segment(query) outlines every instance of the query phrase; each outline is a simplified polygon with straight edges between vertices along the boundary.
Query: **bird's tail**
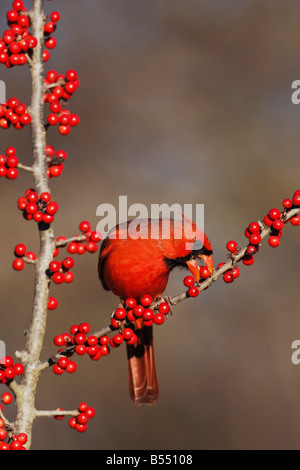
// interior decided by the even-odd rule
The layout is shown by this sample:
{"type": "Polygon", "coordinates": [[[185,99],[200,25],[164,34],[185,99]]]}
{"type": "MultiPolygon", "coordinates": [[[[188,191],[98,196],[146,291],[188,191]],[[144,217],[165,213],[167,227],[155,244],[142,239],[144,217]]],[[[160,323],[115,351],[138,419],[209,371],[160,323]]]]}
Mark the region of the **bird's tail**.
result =
{"type": "Polygon", "coordinates": [[[139,340],[133,345],[127,345],[128,364],[129,372],[129,390],[130,396],[134,404],[139,405],[144,403],[149,404],[154,404],[157,400],[159,396],[159,387],[156,373],[154,352],[153,335],[153,330],[152,326],[149,327],[143,326],[141,321],[137,319],[135,327],[135,332],[139,340]]]}

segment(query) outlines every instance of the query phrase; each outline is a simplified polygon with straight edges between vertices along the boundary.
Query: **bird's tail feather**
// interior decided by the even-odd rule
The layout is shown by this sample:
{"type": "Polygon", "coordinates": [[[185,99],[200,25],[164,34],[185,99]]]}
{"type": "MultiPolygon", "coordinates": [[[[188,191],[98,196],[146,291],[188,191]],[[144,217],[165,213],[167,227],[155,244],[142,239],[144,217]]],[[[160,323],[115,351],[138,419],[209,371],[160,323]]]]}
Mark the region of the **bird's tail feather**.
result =
{"type": "Polygon", "coordinates": [[[144,403],[149,404],[154,404],[157,400],[159,396],[159,390],[155,364],[153,337],[153,330],[152,326],[148,327],[140,325],[142,324],[137,320],[135,329],[138,339],[137,343],[133,345],[127,345],[128,364],[129,372],[129,390],[130,396],[134,404],[139,405],[144,403]]]}

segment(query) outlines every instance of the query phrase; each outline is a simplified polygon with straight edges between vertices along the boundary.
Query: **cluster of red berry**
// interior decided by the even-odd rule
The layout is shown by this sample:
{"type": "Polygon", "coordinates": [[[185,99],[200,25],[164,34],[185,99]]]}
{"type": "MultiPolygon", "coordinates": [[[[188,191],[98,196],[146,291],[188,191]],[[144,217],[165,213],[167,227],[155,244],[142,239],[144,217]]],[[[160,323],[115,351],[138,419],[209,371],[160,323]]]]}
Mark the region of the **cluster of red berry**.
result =
{"type": "Polygon", "coordinates": [[[31,115],[27,112],[27,108],[25,104],[19,102],[17,98],[13,97],[4,103],[0,105],[0,128],[6,129],[13,125],[15,129],[20,130],[25,126],[31,123],[31,115]]]}
{"type": "MultiPolygon", "coordinates": [[[[67,249],[68,253],[73,255],[76,254],[82,255],[86,252],[95,253],[98,249],[98,244],[101,240],[101,236],[100,232],[96,231],[91,231],[91,224],[87,221],[82,221],[79,225],[79,229],[84,236],[84,240],[74,240],[67,243],[67,249]]],[[[67,239],[61,236],[57,238],[57,242],[62,242],[67,239]]],[[[55,256],[59,253],[55,253],[54,256],[55,256]]]]}
{"type": "Polygon", "coordinates": [[[20,243],[15,246],[14,253],[16,257],[13,262],[12,265],[13,269],[17,271],[21,271],[24,267],[25,266],[25,262],[24,257],[29,259],[33,261],[36,260],[36,256],[34,252],[29,251],[28,252],[26,246],[22,243],[20,243]]]}
{"type": "Polygon", "coordinates": [[[24,65],[28,60],[27,55],[30,56],[37,43],[37,39],[29,33],[30,23],[30,19],[26,9],[22,0],[15,0],[12,4],[12,9],[7,12],[6,16],[9,29],[5,31],[0,39],[0,63],[2,63],[8,68],[18,65],[24,65]]]}
{"type": "Polygon", "coordinates": [[[46,147],[47,166],[48,166],[47,170],[47,174],[48,178],[56,177],[60,176],[64,169],[64,162],[67,158],[67,154],[64,150],[60,150],[56,151],[55,150],[52,146],[48,145],[46,147]]]}
{"type": "Polygon", "coordinates": [[[16,179],[18,176],[18,171],[17,167],[19,163],[18,157],[16,155],[16,149],[13,147],[8,147],[6,150],[6,155],[0,155],[0,177],[5,177],[8,179],[16,179]]]}
{"type": "MultiPolygon", "coordinates": [[[[106,356],[110,353],[109,344],[109,337],[105,335],[99,338],[93,335],[88,335],[91,326],[86,322],[84,322],[79,325],[72,325],[69,333],[67,332],[56,336],[53,341],[56,346],[63,348],[74,346],[67,351],[67,355],[62,355],[54,365],[52,370],[55,374],[60,375],[65,371],[70,372],[75,372],[77,366],[75,362],[70,360],[68,356],[73,354],[74,352],[81,356],[87,354],[94,360],[99,360],[101,356],[106,356]]],[[[64,349],[60,349],[59,353],[63,353],[64,349]]]]}
{"type": "Polygon", "coordinates": [[[51,36],[55,31],[57,27],[57,23],[60,19],[60,15],[58,11],[53,11],[44,26],[44,30],[45,46],[48,50],[44,50],[43,53],[43,61],[46,62],[50,59],[50,54],[49,50],[51,50],[55,48],[57,44],[57,43],[56,39],[52,36],[51,36]]]}
{"type": "Polygon", "coordinates": [[[74,275],[72,271],[69,270],[74,266],[74,262],[73,258],[69,257],[66,257],[65,259],[60,262],[55,260],[51,261],[49,265],[49,270],[48,274],[52,279],[54,283],[58,284],[62,284],[63,282],[67,283],[71,283],[74,279],[74,275]]]}
{"type": "MultiPolygon", "coordinates": [[[[258,252],[261,241],[261,233],[264,228],[264,226],[269,227],[269,235],[268,242],[271,247],[279,247],[280,241],[284,225],[290,221],[293,226],[300,225],[300,214],[296,215],[286,221],[286,215],[291,209],[300,207],[300,190],[296,190],[292,198],[293,199],[285,198],[282,203],[283,209],[281,212],[279,209],[275,208],[270,209],[263,219],[264,224],[261,222],[251,222],[245,230],[245,235],[248,239],[249,242],[242,260],[245,265],[249,266],[254,263],[254,255],[258,252]]],[[[238,268],[235,266],[224,273],[223,278],[226,283],[229,283],[239,276],[240,272],[238,268]]],[[[229,252],[233,255],[237,255],[239,251],[238,245],[236,241],[230,240],[226,246],[229,252]]],[[[219,263],[218,268],[222,267],[226,263],[219,263]]]]}
{"type": "Polygon", "coordinates": [[[0,419],[0,450],[26,450],[24,446],[26,443],[28,439],[28,437],[26,433],[19,433],[18,435],[14,435],[12,439],[10,438],[6,428],[5,422],[1,417],[0,419]],[[6,438],[8,442],[4,442],[6,438]]]}
{"type": "MultiPolygon", "coordinates": [[[[101,240],[101,234],[96,231],[91,231],[91,224],[87,221],[83,221],[79,223],[79,228],[83,235],[83,240],[79,241],[63,242],[68,239],[63,236],[57,237],[56,241],[60,246],[67,247],[67,251],[71,254],[82,254],[86,252],[95,253],[98,249],[98,244],[101,240]]],[[[74,266],[75,262],[71,256],[67,256],[62,261],[52,260],[49,265],[48,274],[52,279],[55,284],[70,283],[74,280],[74,274],[71,270],[74,266]]],[[[55,297],[49,297],[48,302],[48,309],[53,310],[57,308],[58,302],[55,297]]],[[[56,247],[54,251],[53,256],[54,258],[58,256],[60,252],[60,248],[56,247]]],[[[29,251],[30,259],[32,254],[29,251]]],[[[24,256],[28,257],[28,253],[24,256]]]]}
{"type": "Polygon", "coordinates": [[[0,360],[0,383],[4,384],[12,380],[17,376],[21,375],[24,371],[24,366],[20,363],[16,363],[14,364],[13,358],[10,356],[6,356],[0,360]]]}
{"type": "Polygon", "coordinates": [[[76,417],[71,417],[69,420],[69,425],[72,429],[76,429],[79,432],[85,432],[87,428],[88,421],[95,416],[95,409],[92,407],[88,406],[88,404],[84,402],[83,402],[79,404],[78,408],[78,412],[79,412],[76,417]]]}
{"type": "MultiPolygon", "coordinates": [[[[144,326],[151,326],[154,324],[159,325],[164,323],[165,317],[169,312],[170,310],[169,306],[167,302],[161,302],[156,309],[151,309],[150,307],[153,301],[152,297],[146,294],[140,299],[140,303],[137,303],[136,299],[132,298],[125,299],[125,306],[117,308],[113,316],[111,323],[114,328],[120,328],[121,323],[124,321],[127,323],[135,322],[137,320],[142,320],[144,326]]],[[[123,335],[126,342],[131,341],[133,345],[136,339],[133,331],[133,337],[129,337],[130,335],[128,331],[123,335]]]]}
{"type": "MultiPolygon", "coordinates": [[[[199,289],[195,284],[195,280],[193,276],[189,275],[184,278],[183,282],[184,286],[188,288],[187,292],[187,296],[190,297],[197,297],[199,294],[199,289]]],[[[199,283],[203,282],[205,280],[210,277],[210,273],[208,268],[205,266],[200,266],[200,278],[199,283]]]]}
{"type": "Polygon", "coordinates": [[[47,91],[44,96],[44,102],[48,102],[50,113],[47,118],[47,124],[50,126],[54,126],[58,125],[58,130],[61,135],[68,135],[73,127],[78,125],[80,121],[79,116],[70,112],[69,110],[63,109],[60,100],[67,101],[71,98],[73,94],[77,89],[80,84],[76,70],[71,70],[67,71],[66,75],[59,74],[54,70],[49,70],[46,76],[45,83],[47,87],[47,91]]]}
{"type": "Polygon", "coordinates": [[[18,208],[23,211],[23,215],[26,220],[33,220],[37,222],[37,223],[42,222],[49,224],[54,221],[54,216],[57,212],[59,207],[55,201],[51,201],[51,197],[50,193],[46,192],[41,193],[39,197],[38,193],[33,189],[30,188],[25,191],[25,196],[19,197],[18,202],[18,208]]]}

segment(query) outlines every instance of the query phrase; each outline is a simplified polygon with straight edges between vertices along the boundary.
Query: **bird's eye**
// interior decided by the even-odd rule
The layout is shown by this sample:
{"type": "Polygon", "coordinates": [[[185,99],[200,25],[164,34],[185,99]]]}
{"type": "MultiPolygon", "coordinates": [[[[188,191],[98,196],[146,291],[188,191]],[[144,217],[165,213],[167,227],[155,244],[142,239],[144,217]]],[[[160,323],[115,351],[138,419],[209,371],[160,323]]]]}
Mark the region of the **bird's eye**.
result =
{"type": "Polygon", "coordinates": [[[193,251],[198,250],[199,250],[203,247],[203,243],[201,241],[197,240],[193,243],[193,251]]]}

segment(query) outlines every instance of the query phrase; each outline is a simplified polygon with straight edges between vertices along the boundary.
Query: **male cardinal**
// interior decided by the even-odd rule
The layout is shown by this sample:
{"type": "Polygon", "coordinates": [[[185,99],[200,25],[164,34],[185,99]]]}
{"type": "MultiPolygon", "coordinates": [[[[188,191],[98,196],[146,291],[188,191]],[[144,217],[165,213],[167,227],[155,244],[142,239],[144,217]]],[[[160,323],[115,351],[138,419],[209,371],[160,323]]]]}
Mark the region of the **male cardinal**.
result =
{"type": "MultiPolygon", "coordinates": [[[[212,246],[205,234],[190,220],[185,218],[181,220],[169,220],[165,226],[166,219],[137,219],[120,224],[111,230],[101,247],[98,266],[99,277],[105,290],[110,290],[124,302],[127,298],[132,297],[138,300],[145,294],[151,295],[153,299],[161,298],[167,284],[170,272],[176,267],[188,268],[198,283],[200,276],[200,268],[196,260],[201,258],[211,273],[213,269],[212,246]],[[132,226],[133,222],[136,230],[132,235],[132,226]]],[[[159,391],[155,365],[152,327],[142,325],[142,319],[138,319],[135,323],[135,332],[139,338],[135,345],[127,345],[127,349],[129,372],[129,388],[130,396],[134,404],[154,404],[158,398],[159,391]]]]}

